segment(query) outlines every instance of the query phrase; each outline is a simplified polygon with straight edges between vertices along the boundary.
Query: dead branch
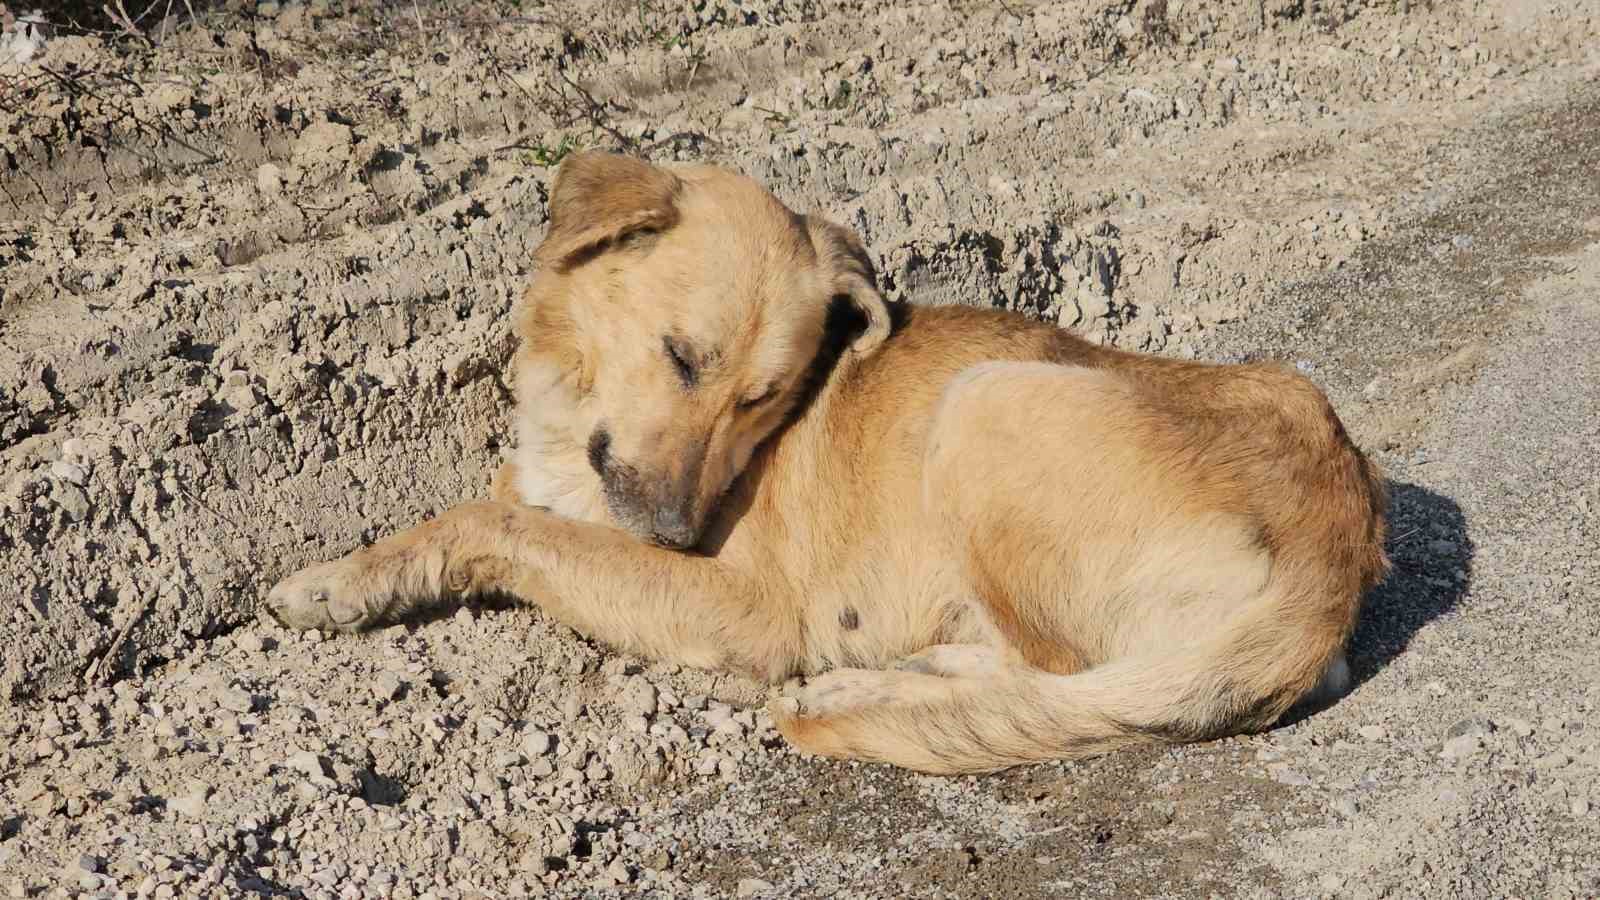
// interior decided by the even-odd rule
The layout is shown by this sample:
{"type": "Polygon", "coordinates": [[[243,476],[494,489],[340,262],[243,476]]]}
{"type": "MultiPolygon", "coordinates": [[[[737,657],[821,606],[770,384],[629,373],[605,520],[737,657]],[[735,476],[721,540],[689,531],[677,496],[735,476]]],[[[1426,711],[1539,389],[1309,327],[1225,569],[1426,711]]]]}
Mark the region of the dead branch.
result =
{"type": "Polygon", "coordinates": [[[593,126],[605,132],[621,144],[624,149],[631,153],[638,153],[638,143],[610,124],[605,117],[605,107],[589,92],[567,75],[564,69],[558,66],[555,71],[565,83],[575,90],[583,102],[585,115],[593,126]]]}

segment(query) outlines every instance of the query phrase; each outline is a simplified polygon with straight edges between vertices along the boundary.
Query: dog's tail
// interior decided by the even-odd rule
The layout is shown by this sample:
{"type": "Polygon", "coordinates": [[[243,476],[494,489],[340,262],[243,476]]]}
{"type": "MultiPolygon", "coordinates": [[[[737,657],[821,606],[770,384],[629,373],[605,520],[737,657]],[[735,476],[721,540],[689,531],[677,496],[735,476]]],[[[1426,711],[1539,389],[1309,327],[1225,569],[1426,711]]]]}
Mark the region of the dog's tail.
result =
{"type": "Polygon", "coordinates": [[[1092,756],[1133,745],[1198,741],[1266,728],[1297,703],[1328,691],[1342,693],[1349,676],[1343,650],[1359,599],[1287,595],[1273,585],[1296,580],[1280,570],[1259,595],[1213,638],[1158,654],[1130,656],[1065,676],[1020,666],[1004,667],[985,677],[945,677],[908,671],[858,672],[860,690],[842,692],[839,708],[804,709],[792,698],[779,699],[772,708],[779,730],[799,749],[825,756],[883,762],[931,774],[982,773],[1027,763],[1092,756]],[[1339,621],[1307,621],[1306,616],[1337,616],[1339,621]]]}

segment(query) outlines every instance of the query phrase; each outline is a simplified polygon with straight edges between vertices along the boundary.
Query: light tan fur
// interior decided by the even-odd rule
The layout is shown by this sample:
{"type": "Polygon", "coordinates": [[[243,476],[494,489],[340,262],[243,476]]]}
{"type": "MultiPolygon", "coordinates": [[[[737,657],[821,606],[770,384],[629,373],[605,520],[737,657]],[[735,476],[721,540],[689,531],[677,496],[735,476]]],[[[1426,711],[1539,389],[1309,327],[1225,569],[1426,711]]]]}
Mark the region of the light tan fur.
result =
{"type": "Polygon", "coordinates": [[[662,168],[619,156],[581,153],[564,162],[551,192],[552,222],[518,320],[516,446],[486,501],[465,504],[394,537],[285,579],[268,596],[273,612],[292,626],[358,630],[478,591],[507,592],[611,646],[684,664],[738,670],[771,680],[811,675],[805,688],[772,704],[779,728],[799,749],[941,773],[979,772],[1153,741],[1194,741],[1266,727],[1305,697],[1342,690],[1345,645],[1365,592],[1384,576],[1384,486],[1316,386],[1279,365],[1208,365],[1116,351],[1010,314],[966,308],[891,307],[878,293],[868,256],[847,229],[790,211],[754,181],[711,167],[662,168]]]}

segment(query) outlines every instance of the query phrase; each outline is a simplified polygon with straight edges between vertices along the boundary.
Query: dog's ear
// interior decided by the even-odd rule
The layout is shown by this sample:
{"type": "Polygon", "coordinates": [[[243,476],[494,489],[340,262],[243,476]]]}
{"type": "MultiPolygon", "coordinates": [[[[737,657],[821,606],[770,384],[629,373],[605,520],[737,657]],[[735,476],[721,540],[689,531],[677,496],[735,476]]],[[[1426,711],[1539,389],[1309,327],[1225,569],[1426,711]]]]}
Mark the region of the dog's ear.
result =
{"type": "Polygon", "coordinates": [[[677,196],[682,186],[680,179],[669,171],[636,158],[604,152],[584,152],[571,154],[559,166],[550,192],[548,232],[534,255],[541,266],[565,269],[616,240],[637,232],[666,229],[678,221],[677,196]]]}
{"type": "Polygon", "coordinates": [[[877,288],[875,268],[864,246],[851,230],[819,217],[807,216],[806,224],[821,267],[832,279],[832,296],[845,296],[865,320],[865,327],[851,344],[851,352],[858,356],[869,355],[890,335],[893,324],[888,304],[877,288]]]}

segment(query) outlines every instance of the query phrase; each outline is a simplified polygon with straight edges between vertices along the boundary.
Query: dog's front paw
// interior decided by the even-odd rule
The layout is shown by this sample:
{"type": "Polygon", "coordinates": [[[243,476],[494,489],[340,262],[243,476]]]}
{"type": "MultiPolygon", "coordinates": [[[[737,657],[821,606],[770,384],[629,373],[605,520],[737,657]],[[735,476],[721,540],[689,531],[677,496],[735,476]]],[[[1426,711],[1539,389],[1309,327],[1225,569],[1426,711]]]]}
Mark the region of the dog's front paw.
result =
{"type": "Polygon", "coordinates": [[[266,604],[272,615],[287,626],[303,630],[316,629],[354,632],[375,623],[383,611],[385,598],[374,592],[361,566],[346,558],[307,568],[280,581],[267,595],[266,604]]]}

